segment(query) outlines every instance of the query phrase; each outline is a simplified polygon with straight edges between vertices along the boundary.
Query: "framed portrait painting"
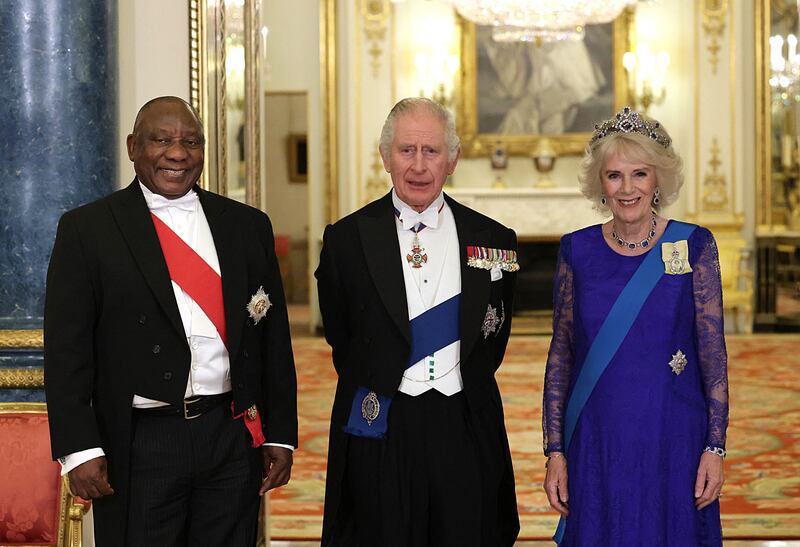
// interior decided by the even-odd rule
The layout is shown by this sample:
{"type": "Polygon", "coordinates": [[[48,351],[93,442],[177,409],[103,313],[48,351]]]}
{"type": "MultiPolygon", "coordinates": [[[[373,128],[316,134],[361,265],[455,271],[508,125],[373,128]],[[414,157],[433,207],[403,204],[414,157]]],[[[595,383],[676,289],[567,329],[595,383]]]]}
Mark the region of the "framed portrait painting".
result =
{"type": "Polygon", "coordinates": [[[558,155],[581,154],[596,123],[610,117],[627,103],[627,88],[622,56],[629,47],[629,32],[632,16],[627,9],[612,23],[586,26],[584,39],[548,43],[516,42],[502,43],[493,41],[491,27],[479,26],[459,17],[461,36],[461,92],[458,98],[456,115],[459,134],[462,140],[462,153],[466,157],[488,156],[498,144],[504,145],[510,155],[530,155],[541,137],[549,137],[558,155]]]}

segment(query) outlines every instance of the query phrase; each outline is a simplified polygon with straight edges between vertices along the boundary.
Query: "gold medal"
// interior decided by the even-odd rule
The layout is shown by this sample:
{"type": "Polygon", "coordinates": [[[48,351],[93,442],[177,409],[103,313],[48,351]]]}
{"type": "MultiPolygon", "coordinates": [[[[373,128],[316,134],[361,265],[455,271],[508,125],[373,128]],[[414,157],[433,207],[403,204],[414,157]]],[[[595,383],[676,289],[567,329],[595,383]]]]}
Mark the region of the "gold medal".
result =
{"type": "Polygon", "coordinates": [[[427,262],[428,257],[421,245],[417,233],[415,233],[411,251],[406,257],[407,262],[411,265],[411,267],[416,269],[421,268],[423,264],[427,262]]]}
{"type": "Polygon", "coordinates": [[[366,420],[369,426],[371,426],[373,421],[375,421],[379,415],[380,411],[380,403],[375,392],[371,390],[364,398],[362,401],[361,406],[362,417],[366,420]]]}
{"type": "Polygon", "coordinates": [[[258,411],[256,405],[253,405],[247,409],[246,412],[246,416],[247,420],[252,421],[256,419],[258,415],[258,411]]]}

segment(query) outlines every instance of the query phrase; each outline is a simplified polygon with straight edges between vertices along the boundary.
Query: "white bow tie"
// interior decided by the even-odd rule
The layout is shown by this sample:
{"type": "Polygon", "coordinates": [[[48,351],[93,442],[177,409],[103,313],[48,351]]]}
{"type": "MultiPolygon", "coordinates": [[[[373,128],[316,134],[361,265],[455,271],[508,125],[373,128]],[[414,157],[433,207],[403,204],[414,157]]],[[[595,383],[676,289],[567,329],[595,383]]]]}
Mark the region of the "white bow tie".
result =
{"type": "Polygon", "coordinates": [[[195,191],[191,191],[183,196],[173,199],[169,199],[157,194],[149,195],[148,206],[151,211],[153,210],[164,209],[172,207],[185,211],[192,212],[195,210],[199,197],[195,191]]]}
{"type": "Polygon", "coordinates": [[[409,208],[403,207],[400,213],[399,219],[401,220],[404,230],[412,229],[420,223],[426,226],[434,229],[438,227],[439,215],[439,210],[435,207],[430,207],[421,213],[419,213],[409,208]]]}

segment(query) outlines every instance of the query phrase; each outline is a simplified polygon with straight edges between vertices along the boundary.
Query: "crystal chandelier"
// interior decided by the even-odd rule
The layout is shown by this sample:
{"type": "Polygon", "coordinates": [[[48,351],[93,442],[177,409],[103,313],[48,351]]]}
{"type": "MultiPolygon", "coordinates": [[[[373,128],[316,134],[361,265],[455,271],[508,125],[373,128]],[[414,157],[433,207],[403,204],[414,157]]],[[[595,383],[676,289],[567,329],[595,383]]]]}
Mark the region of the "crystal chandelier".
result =
{"type": "Polygon", "coordinates": [[[521,41],[549,42],[570,39],[579,40],[583,38],[585,24],[608,23],[618,16],[625,7],[634,3],[638,0],[448,0],[464,18],[479,24],[493,27],[493,40],[502,42],[521,41]]]}

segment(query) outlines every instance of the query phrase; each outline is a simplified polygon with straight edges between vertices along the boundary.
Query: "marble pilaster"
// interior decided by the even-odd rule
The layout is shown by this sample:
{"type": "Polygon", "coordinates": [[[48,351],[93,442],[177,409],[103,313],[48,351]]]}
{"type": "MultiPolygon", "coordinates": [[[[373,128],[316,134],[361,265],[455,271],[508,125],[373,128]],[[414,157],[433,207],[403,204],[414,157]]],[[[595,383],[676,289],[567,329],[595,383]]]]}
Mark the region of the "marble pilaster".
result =
{"type": "MultiPolygon", "coordinates": [[[[0,358],[0,368],[41,366],[41,351],[19,351],[3,341],[3,332],[12,329],[40,329],[42,325],[46,270],[59,217],[65,211],[110,193],[116,184],[118,135],[117,124],[117,0],[5,0],[0,15],[0,129],[0,316],[0,358]]],[[[19,398],[17,394],[2,389],[0,399],[19,398]]]]}

